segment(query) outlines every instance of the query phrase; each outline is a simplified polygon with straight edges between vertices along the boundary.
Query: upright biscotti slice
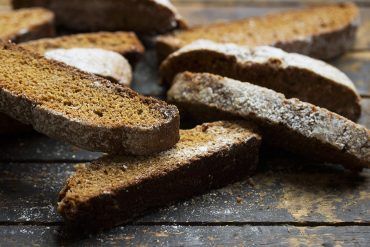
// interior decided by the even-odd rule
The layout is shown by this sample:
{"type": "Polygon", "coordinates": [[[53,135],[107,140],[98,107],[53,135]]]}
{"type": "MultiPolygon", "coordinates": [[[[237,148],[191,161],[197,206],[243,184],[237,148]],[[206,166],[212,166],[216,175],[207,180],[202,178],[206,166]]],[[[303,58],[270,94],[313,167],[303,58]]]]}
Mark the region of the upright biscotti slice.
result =
{"type": "Polygon", "coordinates": [[[25,9],[13,11],[1,12],[0,15],[0,39],[6,41],[10,40],[14,42],[22,42],[40,38],[53,36],[55,35],[54,22],[54,15],[51,11],[41,8],[31,8],[29,9],[25,9]]]}
{"type": "Polygon", "coordinates": [[[211,24],[197,27],[188,30],[175,32],[166,36],[159,37],[157,41],[157,46],[159,58],[163,59],[176,50],[198,39],[208,39],[217,42],[236,43],[234,44],[252,46],[269,45],[281,48],[288,52],[295,52],[322,59],[329,59],[338,56],[350,48],[354,42],[356,32],[359,21],[359,10],[353,3],[341,3],[339,4],[319,6],[273,14],[261,17],[256,17],[222,23],[211,24]]]}
{"type": "Polygon", "coordinates": [[[254,121],[262,130],[264,140],[275,146],[313,158],[320,161],[338,163],[355,170],[370,166],[370,133],[368,129],[328,110],[294,99],[286,99],[283,95],[272,90],[248,83],[206,73],[195,74],[186,72],[176,76],[174,84],[168,93],[169,100],[176,103],[179,107],[198,119],[217,118],[240,117],[254,121]]]}
{"type": "Polygon", "coordinates": [[[215,122],[198,126],[193,129],[180,131],[180,141],[172,149],[155,155],[144,157],[106,157],[92,163],[79,166],[75,174],[69,178],[59,197],[58,210],[66,220],[76,224],[82,224],[90,227],[105,228],[124,223],[129,221],[150,209],[167,205],[172,202],[190,197],[204,192],[213,188],[217,188],[251,175],[256,168],[260,143],[260,137],[251,126],[245,122],[215,122]]]}
{"type": "Polygon", "coordinates": [[[117,83],[128,86],[131,84],[132,76],[132,72],[131,67],[127,60],[119,54],[115,52],[101,49],[93,48],[74,48],[70,49],[57,49],[48,51],[43,55],[47,58],[62,62],[66,64],[77,68],[83,71],[101,76],[110,80],[117,83]]]}
{"type": "Polygon", "coordinates": [[[12,0],[13,8],[21,8],[35,6],[39,6],[47,8],[53,11],[56,15],[57,24],[69,29],[79,31],[107,31],[126,30],[133,31],[145,34],[164,33],[181,27],[185,27],[185,23],[169,0],[113,0],[67,0],[12,0]]]}
{"type": "Polygon", "coordinates": [[[179,140],[179,116],[176,107],[155,99],[141,96],[128,88],[111,82],[102,78],[86,73],[64,64],[43,57],[11,44],[1,43],[0,48],[0,112],[4,112],[15,119],[26,124],[31,124],[35,130],[50,136],[89,150],[115,153],[120,152],[141,155],[155,153],[172,147],[179,140]]]}
{"type": "Polygon", "coordinates": [[[288,98],[296,98],[330,110],[355,121],[359,118],[361,111],[360,98],[352,82],[344,73],[332,66],[321,61],[303,55],[292,53],[287,53],[280,49],[267,46],[260,46],[252,48],[230,44],[223,44],[205,40],[199,40],[182,48],[168,57],[161,65],[161,74],[163,79],[166,84],[171,84],[174,76],[180,72],[188,71],[195,72],[208,72],[266,87],[282,93],[288,98]]]}
{"type": "Polygon", "coordinates": [[[89,33],[69,35],[53,38],[48,38],[27,42],[21,44],[22,47],[30,50],[35,51],[42,55],[46,52],[50,50],[61,48],[67,49],[74,48],[98,48],[113,51],[119,53],[127,58],[131,63],[135,63],[138,59],[144,52],[144,47],[140,41],[137,37],[134,32],[99,32],[95,33],[89,33]]]}

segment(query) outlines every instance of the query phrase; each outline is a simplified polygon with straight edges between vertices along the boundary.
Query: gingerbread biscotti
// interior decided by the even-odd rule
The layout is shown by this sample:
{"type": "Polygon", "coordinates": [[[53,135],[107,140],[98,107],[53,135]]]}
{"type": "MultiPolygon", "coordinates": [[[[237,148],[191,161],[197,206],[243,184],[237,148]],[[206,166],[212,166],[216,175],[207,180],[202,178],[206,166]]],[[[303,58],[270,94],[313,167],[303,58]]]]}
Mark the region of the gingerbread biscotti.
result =
{"type": "Polygon", "coordinates": [[[179,116],[176,107],[155,99],[141,96],[128,88],[111,82],[102,78],[86,73],[64,64],[46,58],[9,43],[0,43],[0,112],[4,112],[13,118],[23,123],[32,125],[34,129],[51,137],[59,139],[89,150],[116,153],[128,153],[138,155],[150,154],[171,148],[179,139],[179,116]]]}
{"type": "Polygon", "coordinates": [[[161,74],[164,82],[169,86],[172,82],[174,77],[177,73],[186,71],[197,72],[207,72],[223,76],[269,88],[282,93],[288,98],[297,98],[303,101],[328,109],[354,121],[357,121],[361,114],[360,96],[357,92],[353,83],[345,74],[336,68],[324,62],[303,55],[292,53],[287,53],[280,49],[267,46],[248,47],[231,44],[223,44],[205,40],[199,40],[182,48],[169,56],[161,65],[161,74]]]}
{"type": "Polygon", "coordinates": [[[178,31],[168,35],[162,36],[157,39],[157,47],[159,59],[162,60],[171,53],[184,46],[198,39],[206,39],[224,43],[234,43],[240,45],[254,46],[267,45],[278,47],[288,52],[294,52],[325,60],[338,56],[346,51],[353,45],[357,28],[359,23],[359,10],[353,3],[340,3],[337,4],[318,6],[272,14],[266,16],[249,18],[221,23],[210,24],[192,28],[188,30],[178,31]]]}
{"type": "Polygon", "coordinates": [[[98,48],[113,51],[118,53],[122,55],[126,58],[133,64],[141,57],[144,52],[144,47],[134,32],[97,32],[95,33],[90,33],[76,34],[63,36],[52,38],[48,38],[40,39],[19,44],[24,48],[37,52],[43,56],[46,52],[50,50],[62,48],[66,49],[75,48],[98,48]]]}
{"type": "Polygon", "coordinates": [[[148,157],[114,156],[108,156],[88,164],[79,165],[76,172],[68,180],[59,197],[58,212],[69,222],[86,226],[90,228],[105,228],[129,222],[136,217],[151,209],[167,205],[173,202],[199,194],[211,189],[223,186],[241,179],[252,174],[256,169],[261,138],[253,126],[245,122],[215,122],[201,125],[189,130],[180,130],[180,140],[172,149],[148,157]]]}
{"type": "Polygon", "coordinates": [[[71,30],[80,31],[114,31],[123,30],[133,31],[144,34],[164,33],[172,30],[186,26],[182,18],[169,0],[122,0],[118,1],[114,0],[78,0],[80,1],[72,0],[12,0],[13,8],[22,8],[34,6],[40,6],[52,10],[56,15],[56,20],[58,25],[71,30]]]}
{"type": "Polygon", "coordinates": [[[12,11],[2,12],[0,14],[0,39],[5,41],[22,42],[45,37],[50,37],[55,35],[54,22],[54,14],[50,11],[46,9],[40,8],[32,8],[26,9],[12,11]]]}
{"type": "Polygon", "coordinates": [[[173,85],[168,94],[169,101],[175,103],[182,110],[193,117],[202,120],[230,118],[243,118],[254,121],[261,129],[264,139],[271,145],[321,161],[326,162],[338,163],[350,169],[359,170],[364,167],[370,168],[370,133],[368,129],[328,110],[294,99],[286,99],[283,95],[272,90],[251,84],[207,73],[196,73],[184,72],[176,77],[173,85]]]}

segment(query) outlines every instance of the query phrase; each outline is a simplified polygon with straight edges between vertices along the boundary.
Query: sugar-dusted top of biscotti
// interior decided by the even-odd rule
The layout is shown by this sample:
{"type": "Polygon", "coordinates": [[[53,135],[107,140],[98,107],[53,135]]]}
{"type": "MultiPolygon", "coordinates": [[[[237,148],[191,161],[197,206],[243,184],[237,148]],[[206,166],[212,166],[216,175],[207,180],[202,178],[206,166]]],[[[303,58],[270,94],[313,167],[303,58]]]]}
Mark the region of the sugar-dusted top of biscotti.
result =
{"type": "Polygon", "coordinates": [[[246,143],[254,139],[254,145],[259,145],[260,136],[254,130],[253,126],[245,122],[221,122],[208,123],[198,126],[193,129],[180,131],[180,141],[171,149],[151,156],[143,157],[122,156],[120,157],[108,156],[90,164],[84,165],[79,165],[75,175],[70,178],[67,185],[68,186],[67,197],[79,200],[83,200],[95,195],[114,193],[115,189],[122,189],[150,179],[150,178],[164,175],[180,167],[184,167],[198,160],[219,152],[225,152],[235,145],[246,143]],[[78,181],[84,181],[82,184],[78,181]]]}
{"type": "Polygon", "coordinates": [[[169,56],[168,61],[173,57],[179,56],[183,54],[199,51],[207,51],[216,52],[227,56],[231,56],[235,57],[236,61],[242,65],[245,64],[246,66],[251,63],[271,65],[276,68],[280,68],[284,69],[291,68],[295,68],[309,71],[317,75],[347,87],[354,91],[356,91],[354,84],[343,72],[331,65],[322,61],[303,55],[295,53],[288,53],[278,48],[267,46],[259,46],[251,47],[238,45],[230,43],[218,43],[208,40],[197,40],[183,47],[169,56]]]}

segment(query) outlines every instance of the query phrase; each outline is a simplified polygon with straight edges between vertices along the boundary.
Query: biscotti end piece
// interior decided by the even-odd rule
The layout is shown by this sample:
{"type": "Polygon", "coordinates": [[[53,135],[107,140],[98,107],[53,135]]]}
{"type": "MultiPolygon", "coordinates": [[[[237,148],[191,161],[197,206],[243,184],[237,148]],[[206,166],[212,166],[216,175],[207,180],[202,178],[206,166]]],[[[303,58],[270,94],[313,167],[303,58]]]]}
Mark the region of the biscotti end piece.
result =
{"type": "Polygon", "coordinates": [[[180,109],[185,111],[194,118],[203,119],[234,117],[244,118],[255,122],[260,127],[266,141],[271,145],[315,159],[319,161],[337,163],[353,170],[360,170],[364,167],[370,167],[370,133],[368,129],[328,110],[294,99],[286,99],[283,95],[272,90],[248,83],[206,73],[194,73],[187,72],[177,75],[174,84],[168,93],[169,101],[175,103],[180,109]]]}
{"type": "Polygon", "coordinates": [[[240,122],[219,122],[209,123],[198,126],[193,129],[180,131],[180,141],[170,150],[149,157],[106,157],[92,163],[79,166],[75,174],[69,178],[59,197],[58,211],[68,222],[99,228],[106,228],[125,223],[151,209],[165,206],[175,201],[182,200],[225,185],[234,182],[252,174],[256,169],[261,138],[251,124],[240,122]]]}
{"type": "Polygon", "coordinates": [[[24,9],[12,11],[4,12],[0,12],[0,39],[6,41],[10,40],[17,43],[45,37],[55,36],[54,21],[54,14],[50,11],[46,9],[40,8],[31,8],[29,9],[24,9]]]}
{"type": "Polygon", "coordinates": [[[110,80],[117,83],[128,86],[131,84],[132,76],[132,72],[131,67],[128,62],[124,57],[119,54],[115,52],[106,50],[94,48],[74,48],[70,49],[61,49],[49,50],[44,54],[46,58],[51,59],[62,62],[66,64],[77,68],[83,71],[101,76],[110,80]]]}
{"type": "Polygon", "coordinates": [[[128,88],[111,82],[107,80],[79,70],[59,62],[50,60],[12,44],[0,44],[0,111],[23,123],[32,125],[34,129],[51,137],[65,141],[85,149],[110,153],[128,153],[138,155],[145,155],[169,149],[179,140],[179,114],[176,107],[156,99],[141,96],[128,88]]]}
{"type": "Polygon", "coordinates": [[[118,1],[114,0],[97,0],[93,1],[87,0],[74,1],[56,0],[12,0],[13,8],[21,8],[35,6],[41,6],[52,10],[56,15],[57,24],[68,29],[78,31],[111,31],[124,30],[132,31],[143,34],[150,34],[165,33],[180,28],[186,28],[186,24],[173,5],[167,0],[122,0],[118,1]]]}
{"type": "Polygon", "coordinates": [[[88,33],[68,35],[54,38],[50,38],[40,39],[28,42],[23,43],[20,45],[24,48],[37,52],[42,55],[46,52],[50,50],[62,48],[66,49],[75,48],[98,48],[111,51],[116,52],[122,55],[129,60],[131,64],[135,64],[144,53],[144,47],[134,32],[97,32],[95,33],[88,33]]]}
{"type": "Polygon", "coordinates": [[[278,48],[266,46],[249,47],[226,43],[217,43],[207,40],[200,40],[192,43],[171,54],[161,65],[160,72],[165,84],[169,85],[172,83],[174,76],[180,72],[188,71],[195,72],[207,72],[223,76],[269,88],[282,93],[288,98],[296,98],[330,110],[348,118],[356,122],[361,114],[360,96],[357,92],[353,83],[345,74],[336,68],[324,62],[302,55],[294,53],[287,53],[278,48]]]}
{"type": "Polygon", "coordinates": [[[325,60],[337,57],[349,49],[353,45],[359,21],[359,11],[355,4],[350,3],[335,4],[311,7],[299,10],[295,10],[272,14],[260,17],[255,17],[221,23],[210,24],[172,33],[172,34],[161,36],[157,39],[157,50],[160,61],[164,59],[170,54],[180,48],[198,39],[207,39],[222,43],[234,43],[240,45],[254,46],[269,45],[277,47],[289,52],[294,52],[325,60]]]}

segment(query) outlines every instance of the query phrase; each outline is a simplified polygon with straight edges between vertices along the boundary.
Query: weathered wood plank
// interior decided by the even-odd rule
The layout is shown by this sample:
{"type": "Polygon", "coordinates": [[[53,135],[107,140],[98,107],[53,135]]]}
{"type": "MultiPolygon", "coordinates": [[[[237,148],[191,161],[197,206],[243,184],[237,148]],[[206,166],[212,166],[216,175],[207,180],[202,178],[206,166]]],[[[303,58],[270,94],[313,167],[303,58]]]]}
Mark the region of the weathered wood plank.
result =
{"type": "MultiPolygon", "coordinates": [[[[173,205],[140,218],[138,222],[146,223],[151,222],[165,223],[170,222],[196,222],[200,223],[209,222],[301,222],[323,222],[336,223],[351,222],[370,223],[370,170],[366,170],[358,177],[337,168],[314,164],[300,160],[289,159],[280,154],[276,157],[265,159],[261,164],[263,168],[261,172],[252,178],[183,202],[173,205]]],[[[0,167],[0,221],[5,223],[14,222],[60,222],[61,220],[55,209],[58,193],[62,187],[65,180],[73,170],[73,164],[3,163],[0,167]]]]}
{"type": "MultiPolygon", "coordinates": [[[[311,5],[318,4],[337,3],[344,2],[341,0],[328,0],[324,1],[320,0],[171,0],[175,5],[184,4],[197,4],[201,3],[205,5],[212,5],[210,6],[218,5],[225,6],[229,5],[246,6],[290,6],[311,5]]],[[[368,0],[355,0],[354,2],[360,6],[369,6],[370,4],[368,0]]]]}
{"type": "Polygon", "coordinates": [[[74,237],[72,238],[60,231],[59,227],[31,226],[12,226],[6,227],[2,226],[0,229],[0,237],[3,246],[58,246],[62,245],[85,246],[99,246],[103,245],[126,246],[260,246],[264,245],[269,246],[367,246],[370,240],[370,227],[364,226],[328,227],[329,226],[313,227],[273,226],[158,226],[130,226],[118,228],[113,230],[95,235],[74,237]]]}

